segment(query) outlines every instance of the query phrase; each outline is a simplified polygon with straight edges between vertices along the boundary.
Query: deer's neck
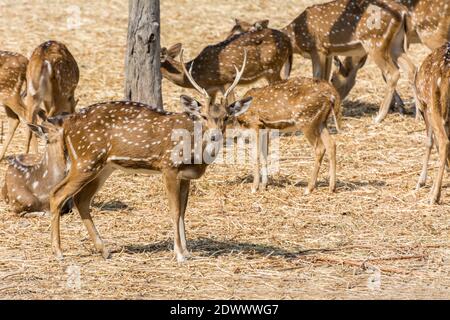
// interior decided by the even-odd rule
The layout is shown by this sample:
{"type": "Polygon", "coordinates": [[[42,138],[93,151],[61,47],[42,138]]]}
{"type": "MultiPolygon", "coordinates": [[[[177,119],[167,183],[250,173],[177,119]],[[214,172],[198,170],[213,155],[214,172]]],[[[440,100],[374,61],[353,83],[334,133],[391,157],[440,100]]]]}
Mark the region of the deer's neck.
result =
{"type": "Polygon", "coordinates": [[[48,186],[52,187],[63,179],[65,175],[66,163],[64,149],[57,145],[53,146],[48,146],[40,163],[39,168],[35,173],[40,174],[45,181],[48,186]]]}
{"type": "Polygon", "coordinates": [[[183,87],[191,87],[191,86],[184,74],[181,63],[177,61],[173,60],[169,61],[165,61],[165,62],[161,64],[161,72],[164,78],[165,78],[177,85],[183,87]]]}

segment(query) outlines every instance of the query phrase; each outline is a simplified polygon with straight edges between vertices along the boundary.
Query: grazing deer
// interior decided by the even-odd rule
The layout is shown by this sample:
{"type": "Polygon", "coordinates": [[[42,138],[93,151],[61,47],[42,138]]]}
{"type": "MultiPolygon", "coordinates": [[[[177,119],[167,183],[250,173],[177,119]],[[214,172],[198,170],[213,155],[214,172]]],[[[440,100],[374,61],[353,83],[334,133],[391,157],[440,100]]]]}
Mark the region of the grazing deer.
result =
{"type": "Polygon", "coordinates": [[[63,119],[61,116],[48,119],[40,125],[28,124],[33,132],[46,141],[46,147],[44,155],[40,158],[32,154],[7,157],[9,165],[6,171],[5,180],[2,190],[2,195],[5,201],[11,204],[13,212],[24,215],[32,213],[49,211],[49,193],[56,184],[60,183],[65,176],[66,162],[62,123],[63,119]]]}
{"type": "Polygon", "coordinates": [[[246,93],[244,97],[252,97],[252,108],[246,113],[237,118],[235,124],[241,127],[253,129],[256,133],[257,151],[252,191],[256,192],[260,185],[260,162],[262,162],[262,189],[266,188],[268,180],[267,173],[267,152],[262,152],[259,129],[278,129],[282,131],[302,131],[310,144],[315,148],[315,162],[309,183],[305,191],[307,195],[314,190],[323,157],[326,151],[330,161],[330,191],[334,193],[336,186],[336,145],[327,128],[327,119],[333,114],[336,126],[339,130],[340,108],[340,98],[335,89],[327,82],[322,80],[299,77],[287,80],[261,88],[251,89],[246,93]]]}
{"type": "Polygon", "coordinates": [[[4,106],[6,115],[8,120],[8,134],[0,154],[0,161],[4,158],[5,154],[19,124],[21,119],[26,119],[27,113],[27,109],[21,97],[21,90],[26,78],[26,70],[28,62],[27,58],[20,54],[6,51],[0,51],[0,105],[4,106]]]}
{"type": "Polygon", "coordinates": [[[432,187],[430,200],[431,204],[439,203],[443,176],[446,164],[450,162],[449,149],[449,128],[450,91],[450,42],[433,51],[424,61],[416,74],[415,85],[416,96],[417,98],[416,104],[425,121],[427,137],[426,150],[422,171],[417,185],[417,189],[425,185],[427,174],[427,167],[431,151],[435,140],[439,155],[439,168],[432,187]]]}
{"type": "Polygon", "coordinates": [[[408,31],[409,21],[408,10],[398,3],[379,0],[336,0],[327,3],[310,6],[282,31],[290,37],[294,52],[312,59],[314,77],[328,80],[330,76],[333,56],[355,56],[360,57],[369,55],[381,70],[387,85],[387,91],[374,122],[379,123],[386,117],[400,74],[398,64],[407,71],[411,83],[413,79],[415,67],[405,52],[406,43],[405,36],[408,31]]]}
{"type": "MultiPolygon", "coordinates": [[[[264,77],[270,84],[282,80],[280,73],[284,65],[284,77],[288,78],[291,70],[292,62],[292,48],[288,37],[282,33],[276,30],[264,28],[260,30],[237,35],[217,44],[205,47],[197,57],[187,63],[185,67],[192,70],[192,76],[199,85],[206,90],[214,103],[218,91],[224,93],[233,82],[235,72],[234,65],[238,65],[243,58],[243,52],[247,51],[248,61],[240,84],[246,84],[253,83],[264,77]]],[[[161,72],[165,78],[179,86],[187,88],[193,88],[192,84],[183,72],[183,66],[175,59],[181,51],[181,44],[176,44],[168,49],[164,47],[161,52],[161,72]]]]}
{"type": "MultiPolygon", "coordinates": [[[[427,0],[395,0],[407,8],[411,17],[411,25],[407,37],[408,43],[422,43],[432,50],[436,49],[450,40],[450,3],[445,1],[427,0]]],[[[333,73],[332,80],[333,85],[338,89],[342,99],[346,97],[355,84],[357,73],[364,65],[368,56],[360,57],[346,57],[343,63],[335,56],[335,63],[337,67],[333,73]]],[[[396,91],[395,94],[395,99],[400,106],[404,105],[396,91]]]]}
{"type": "Polygon", "coordinates": [[[192,86],[205,96],[206,102],[204,108],[198,101],[186,96],[181,96],[181,102],[184,112],[180,113],[165,112],[147,105],[131,102],[109,102],[91,106],[73,115],[64,122],[64,136],[70,160],[70,165],[67,177],[53,189],[50,197],[52,240],[53,251],[58,258],[62,258],[60,243],[60,216],[61,208],[68,199],[73,197],[75,210],[79,213],[97,250],[106,258],[110,255],[93,223],[90,213],[90,203],[92,198],[114,170],[118,169],[149,173],[162,172],[174,225],[174,250],[178,261],[183,262],[188,256],[186,241],[184,217],[188,199],[190,180],[201,178],[207,167],[206,161],[191,162],[192,156],[196,157],[212,144],[223,144],[219,140],[227,122],[245,112],[251,103],[251,97],[226,105],[228,96],[240,81],[246,64],[245,59],[233,82],[226,92],[220,104],[212,103],[207,91],[196,83],[191,74],[186,69],[181,52],[181,66],[192,86]],[[189,136],[194,134],[194,122],[201,123],[203,132],[207,129],[214,129],[215,133],[211,135],[210,141],[197,142],[194,146],[189,146],[188,162],[174,159],[174,154],[178,155],[179,151],[176,147],[176,141],[172,141],[172,135],[179,130],[187,132],[189,136]]]}
{"type": "MultiPolygon", "coordinates": [[[[30,59],[27,70],[27,94],[25,102],[28,107],[29,113],[27,119],[30,123],[35,123],[37,119],[35,114],[40,110],[40,106],[43,102],[48,118],[54,116],[64,113],[74,113],[77,102],[75,99],[75,90],[78,84],[79,78],[79,69],[77,63],[72,55],[65,45],[56,41],[47,41],[36,48],[33,53],[30,59]]],[[[28,130],[27,147],[27,153],[31,143],[33,151],[37,153],[37,144],[35,139],[31,137],[31,132],[28,130]]]]}

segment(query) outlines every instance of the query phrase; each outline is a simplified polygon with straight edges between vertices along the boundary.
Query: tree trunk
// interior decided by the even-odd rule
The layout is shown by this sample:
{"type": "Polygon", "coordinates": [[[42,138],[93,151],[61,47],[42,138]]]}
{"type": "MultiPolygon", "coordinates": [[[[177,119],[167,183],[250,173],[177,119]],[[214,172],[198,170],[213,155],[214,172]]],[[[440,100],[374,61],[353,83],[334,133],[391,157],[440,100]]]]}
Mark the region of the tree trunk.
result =
{"type": "Polygon", "coordinates": [[[161,88],[160,55],[160,5],[159,0],[129,0],[129,19],[127,45],[127,50],[125,66],[126,77],[125,90],[125,98],[129,100],[144,103],[155,106],[162,110],[163,106],[161,88]]]}

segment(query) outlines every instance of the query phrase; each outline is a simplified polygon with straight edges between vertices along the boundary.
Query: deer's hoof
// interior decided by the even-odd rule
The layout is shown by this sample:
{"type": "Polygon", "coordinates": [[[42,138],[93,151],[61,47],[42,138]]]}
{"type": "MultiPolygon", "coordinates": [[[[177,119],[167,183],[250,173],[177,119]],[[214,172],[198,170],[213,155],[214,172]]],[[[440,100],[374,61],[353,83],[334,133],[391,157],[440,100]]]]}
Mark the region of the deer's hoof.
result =
{"type": "Polygon", "coordinates": [[[111,254],[109,250],[105,248],[100,252],[102,253],[102,257],[106,260],[110,258],[111,254]]]}
{"type": "Polygon", "coordinates": [[[385,118],[378,116],[375,118],[374,117],[373,123],[376,124],[380,124],[383,120],[385,118]]]}
{"type": "Polygon", "coordinates": [[[61,251],[56,251],[54,254],[56,260],[59,261],[63,261],[64,259],[64,257],[61,251]]]}
{"type": "Polygon", "coordinates": [[[183,264],[186,263],[187,259],[188,261],[188,256],[187,256],[184,254],[177,254],[176,257],[177,261],[179,264],[183,264]]]}

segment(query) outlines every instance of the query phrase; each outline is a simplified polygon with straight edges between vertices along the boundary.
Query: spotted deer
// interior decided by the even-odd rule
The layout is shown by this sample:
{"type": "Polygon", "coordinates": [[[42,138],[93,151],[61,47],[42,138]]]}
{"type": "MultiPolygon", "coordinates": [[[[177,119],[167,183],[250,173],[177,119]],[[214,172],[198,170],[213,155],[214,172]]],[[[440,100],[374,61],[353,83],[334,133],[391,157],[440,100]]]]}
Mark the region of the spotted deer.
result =
{"type": "Polygon", "coordinates": [[[6,115],[8,120],[8,133],[4,144],[0,154],[0,160],[3,159],[10,144],[17,128],[21,120],[25,120],[27,115],[27,108],[24,103],[21,96],[21,91],[26,78],[26,70],[28,62],[28,59],[22,55],[17,53],[5,51],[0,51],[0,105],[4,106],[6,115]]]}
{"type": "Polygon", "coordinates": [[[387,89],[375,122],[380,123],[387,115],[400,75],[399,66],[407,72],[412,84],[415,70],[415,66],[406,53],[406,35],[410,29],[410,19],[407,9],[399,3],[383,0],[337,0],[326,3],[310,6],[290,24],[282,30],[290,37],[294,52],[312,59],[314,77],[329,80],[331,72],[333,56],[353,56],[360,57],[369,55],[381,70],[387,85],[387,89]]]}
{"type": "Polygon", "coordinates": [[[252,129],[256,134],[257,149],[252,192],[256,192],[260,186],[265,189],[268,182],[267,157],[267,150],[262,149],[260,129],[277,129],[283,132],[291,132],[302,131],[315,152],[315,164],[305,194],[311,193],[315,188],[319,171],[323,157],[326,151],[330,161],[330,171],[329,190],[334,193],[336,186],[336,145],[327,128],[327,120],[333,114],[337,129],[339,129],[340,115],[340,98],[335,89],[327,82],[323,80],[299,77],[285,80],[269,86],[249,90],[244,97],[253,97],[252,106],[247,113],[243,114],[236,118],[235,126],[252,129]],[[262,182],[261,177],[260,163],[262,163],[262,182]]]}
{"type": "Polygon", "coordinates": [[[190,180],[199,178],[205,173],[208,163],[204,161],[192,161],[211,145],[222,144],[220,138],[226,123],[247,110],[251,102],[251,98],[246,98],[227,105],[227,97],[239,82],[244,72],[245,59],[233,82],[226,92],[220,104],[213,103],[206,90],[196,83],[191,74],[186,69],[181,52],[181,67],[192,84],[205,98],[204,107],[197,101],[187,96],[181,96],[181,102],[184,112],[180,113],[165,112],[151,106],[132,102],[110,102],[93,105],[74,114],[63,122],[64,136],[70,162],[68,176],[53,189],[50,197],[52,241],[53,251],[58,258],[63,258],[60,243],[60,212],[65,202],[72,197],[74,201],[74,210],[78,211],[96,248],[107,259],[109,253],[93,223],[90,213],[90,204],[93,197],[114,170],[119,169],[145,173],[162,173],[163,179],[174,224],[174,249],[177,260],[182,263],[189,255],[186,242],[184,217],[188,199],[190,180]],[[189,146],[187,154],[189,161],[182,161],[177,157],[179,153],[178,143],[173,138],[174,133],[180,131],[193,135],[196,122],[202,125],[202,133],[209,129],[214,130],[210,140],[206,139],[189,146]]]}
{"type": "Polygon", "coordinates": [[[408,36],[408,43],[422,43],[430,49],[433,50],[438,48],[450,41],[450,2],[447,0],[394,0],[408,8],[412,18],[412,29],[408,36]]]}
{"type": "MultiPolygon", "coordinates": [[[[65,176],[66,166],[65,148],[64,144],[62,123],[63,118],[60,116],[52,118],[49,118],[40,125],[28,124],[33,132],[46,141],[46,146],[45,151],[42,157],[32,154],[6,157],[9,164],[6,171],[4,185],[2,189],[2,195],[5,201],[11,205],[12,211],[23,216],[30,216],[37,213],[49,211],[49,194],[51,190],[56,184],[60,183],[65,176]]],[[[67,211],[66,207],[63,211],[67,211]]]]}
{"type": "MultiPolygon", "coordinates": [[[[37,119],[36,114],[41,108],[42,102],[48,118],[54,116],[64,113],[74,113],[77,102],[75,99],[75,92],[79,79],[79,69],[76,61],[66,46],[62,43],[55,41],[48,41],[43,43],[34,50],[30,59],[27,70],[27,94],[25,102],[28,107],[28,113],[27,120],[31,123],[36,123],[37,119]]],[[[34,137],[33,139],[29,130],[27,141],[27,153],[31,145],[34,152],[37,152],[37,144],[34,137]]]]}
{"type": "Polygon", "coordinates": [[[439,155],[439,168],[431,190],[430,199],[431,204],[438,203],[440,199],[442,181],[446,163],[450,163],[449,148],[449,132],[450,86],[450,41],[448,43],[439,48],[434,50],[423,62],[417,73],[415,78],[416,104],[425,121],[427,138],[426,147],[422,171],[417,185],[417,189],[425,185],[427,177],[427,168],[430,155],[434,143],[436,143],[439,155]]]}
{"type": "MultiPolygon", "coordinates": [[[[411,26],[407,36],[408,44],[421,43],[427,46],[429,49],[433,50],[441,46],[450,40],[450,3],[447,1],[425,0],[395,0],[407,8],[411,17],[411,26]]],[[[355,84],[358,71],[364,66],[367,56],[360,57],[348,57],[342,62],[335,56],[335,63],[337,67],[333,73],[332,80],[333,85],[337,88],[341,95],[342,99],[346,97],[355,84]]],[[[401,99],[395,91],[395,100],[402,106],[401,99]]]]}
{"type": "MultiPolygon", "coordinates": [[[[217,44],[205,47],[196,58],[186,63],[185,68],[192,70],[192,76],[199,85],[204,88],[213,101],[219,92],[224,93],[233,82],[235,72],[234,65],[239,65],[243,58],[243,52],[247,51],[248,61],[243,75],[240,84],[250,84],[264,77],[271,84],[281,80],[281,72],[284,66],[284,78],[288,78],[291,70],[292,62],[292,48],[288,37],[282,33],[276,30],[264,28],[256,31],[233,36],[228,39],[217,44]]],[[[183,72],[183,67],[176,59],[182,48],[182,44],[176,44],[168,49],[164,47],[161,52],[161,70],[163,77],[179,86],[187,88],[193,88],[192,84],[183,72]]],[[[234,98],[231,94],[230,99],[234,98]]]]}

